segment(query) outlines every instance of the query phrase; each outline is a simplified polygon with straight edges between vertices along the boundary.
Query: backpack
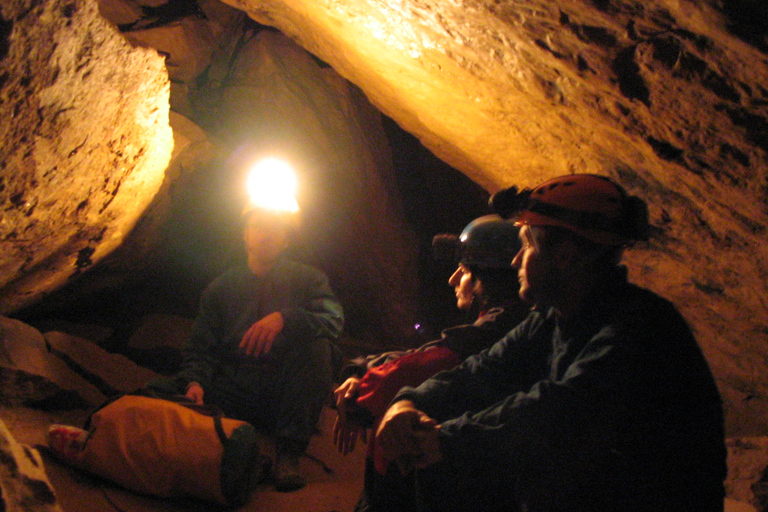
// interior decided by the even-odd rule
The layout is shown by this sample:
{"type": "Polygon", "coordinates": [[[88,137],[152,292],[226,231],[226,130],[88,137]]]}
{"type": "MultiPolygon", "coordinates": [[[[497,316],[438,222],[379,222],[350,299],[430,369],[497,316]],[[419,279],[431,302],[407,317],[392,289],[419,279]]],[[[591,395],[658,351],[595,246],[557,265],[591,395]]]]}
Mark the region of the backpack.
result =
{"type": "Polygon", "coordinates": [[[161,497],[193,497],[229,506],[240,506],[247,502],[251,489],[251,478],[261,467],[255,428],[247,422],[223,417],[220,411],[213,406],[198,406],[182,397],[176,397],[182,403],[155,396],[143,396],[139,393],[123,395],[110,401],[90,415],[85,428],[90,432],[85,445],[74,461],[77,467],[112,481],[130,490],[161,497]]]}

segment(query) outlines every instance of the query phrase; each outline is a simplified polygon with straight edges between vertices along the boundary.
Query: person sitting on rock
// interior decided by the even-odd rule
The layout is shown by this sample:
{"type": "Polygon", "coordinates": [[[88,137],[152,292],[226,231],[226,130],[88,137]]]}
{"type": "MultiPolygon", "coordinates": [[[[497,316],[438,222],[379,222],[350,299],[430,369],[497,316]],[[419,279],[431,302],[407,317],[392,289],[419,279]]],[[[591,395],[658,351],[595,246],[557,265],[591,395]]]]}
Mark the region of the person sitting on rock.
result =
{"type": "Polygon", "coordinates": [[[276,490],[289,491],[304,487],[305,481],[299,471],[299,458],[304,453],[315,430],[324,403],[332,388],[336,341],[342,332],[343,310],[323,272],[311,266],[292,261],[283,256],[297,223],[296,212],[271,210],[258,205],[249,205],[243,213],[244,235],[247,264],[233,269],[213,281],[201,296],[199,314],[194,322],[191,336],[183,346],[183,366],[177,375],[152,382],[147,386],[159,392],[184,394],[198,403],[207,402],[219,406],[228,417],[245,420],[275,438],[276,458],[273,470],[276,490]]]}
{"type": "MultiPolygon", "coordinates": [[[[249,204],[242,215],[247,262],[223,274],[210,283],[201,295],[199,313],[194,322],[191,334],[182,347],[183,363],[178,374],[155,378],[137,393],[155,397],[181,395],[196,405],[213,405],[227,417],[243,421],[274,438],[276,455],[274,464],[266,464],[259,452],[250,473],[253,486],[259,483],[267,467],[271,465],[275,488],[280,491],[292,491],[305,486],[305,478],[300,474],[299,461],[316,429],[322,408],[332,389],[334,367],[341,356],[335,343],[341,333],[344,321],[342,306],[336,298],[324,273],[316,268],[290,260],[284,255],[297,224],[296,213],[249,204]]],[[[77,465],[93,431],[66,425],[51,425],[46,438],[52,452],[62,460],[77,465]]]]}

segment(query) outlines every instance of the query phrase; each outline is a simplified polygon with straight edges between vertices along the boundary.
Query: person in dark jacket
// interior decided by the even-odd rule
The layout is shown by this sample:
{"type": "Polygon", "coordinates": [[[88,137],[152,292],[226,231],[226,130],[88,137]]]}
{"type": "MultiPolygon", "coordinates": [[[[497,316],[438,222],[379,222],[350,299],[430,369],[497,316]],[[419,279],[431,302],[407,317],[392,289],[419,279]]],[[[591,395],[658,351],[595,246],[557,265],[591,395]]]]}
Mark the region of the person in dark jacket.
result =
{"type": "Polygon", "coordinates": [[[536,308],[526,320],[488,350],[467,359],[459,368],[438,375],[417,387],[402,389],[380,422],[376,437],[385,458],[406,471],[415,471],[417,485],[400,510],[459,511],[467,510],[644,512],[723,511],[726,464],[722,402],[711,371],[688,325],[670,301],[627,282],[626,269],[619,264],[624,247],[647,234],[647,209],[641,199],[628,195],[615,182],[601,176],[580,174],[557,178],[519,194],[514,188],[492,198],[499,211],[515,216],[523,246],[512,263],[518,270],[521,297],[536,308]]]}
{"type": "MultiPolygon", "coordinates": [[[[398,390],[407,385],[417,385],[438,372],[455,367],[467,357],[489,347],[527,316],[529,307],[519,299],[517,276],[509,263],[519,249],[518,227],[496,215],[487,215],[470,222],[460,236],[438,235],[433,242],[436,259],[442,259],[441,253],[451,252],[451,259],[458,257],[458,267],[447,282],[455,289],[457,306],[460,310],[474,313],[478,319],[473,323],[444,329],[440,338],[413,349],[374,354],[353,359],[342,370],[343,383],[334,391],[338,415],[334,429],[334,441],[343,454],[353,451],[358,435],[367,441],[367,430],[375,426],[398,390]]],[[[366,464],[364,489],[355,511],[398,510],[397,500],[403,489],[411,485],[408,480],[382,466],[374,443],[370,443],[366,464]]]]}
{"type": "Polygon", "coordinates": [[[305,451],[314,432],[325,400],[332,389],[335,343],[343,328],[343,311],[324,273],[315,267],[289,260],[284,255],[296,223],[295,212],[278,211],[250,204],[243,213],[245,246],[248,263],[230,270],[210,283],[201,296],[199,313],[193,325],[191,336],[182,347],[182,368],[176,375],[151,381],[147,387],[158,392],[184,395],[199,404],[210,403],[220,407],[227,416],[247,421],[275,439],[276,456],[273,472],[275,487],[281,491],[289,491],[304,487],[305,481],[299,471],[299,458],[305,451]]]}

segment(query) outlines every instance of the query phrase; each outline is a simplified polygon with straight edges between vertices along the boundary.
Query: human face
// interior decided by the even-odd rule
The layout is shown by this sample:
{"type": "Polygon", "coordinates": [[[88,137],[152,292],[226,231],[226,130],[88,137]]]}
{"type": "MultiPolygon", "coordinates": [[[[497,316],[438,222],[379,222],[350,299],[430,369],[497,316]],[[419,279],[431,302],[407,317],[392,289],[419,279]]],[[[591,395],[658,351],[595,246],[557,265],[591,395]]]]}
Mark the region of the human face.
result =
{"type": "Polygon", "coordinates": [[[249,261],[263,267],[272,265],[287,247],[289,240],[289,231],[283,222],[271,218],[253,214],[246,222],[244,233],[245,246],[249,261]]]}
{"type": "Polygon", "coordinates": [[[463,310],[469,309],[473,303],[475,296],[478,291],[479,282],[473,276],[469,268],[460,263],[455,271],[450,277],[448,282],[450,286],[454,287],[458,309],[463,310]]]}
{"type": "Polygon", "coordinates": [[[532,234],[530,226],[522,225],[519,234],[522,244],[521,249],[512,261],[512,266],[518,269],[518,279],[520,283],[520,289],[519,294],[521,299],[532,305],[550,305],[554,297],[558,280],[561,274],[548,251],[542,251],[532,234]]]}

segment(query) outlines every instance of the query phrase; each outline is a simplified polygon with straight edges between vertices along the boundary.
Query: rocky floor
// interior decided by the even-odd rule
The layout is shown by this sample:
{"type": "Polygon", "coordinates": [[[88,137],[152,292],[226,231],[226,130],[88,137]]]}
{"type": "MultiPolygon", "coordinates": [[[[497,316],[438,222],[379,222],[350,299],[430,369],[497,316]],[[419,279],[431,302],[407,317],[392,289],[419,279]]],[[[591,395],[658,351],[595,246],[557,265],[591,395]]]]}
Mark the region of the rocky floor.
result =
{"type": "MultiPolygon", "coordinates": [[[[95,326],[58,323],[56,328],[36,328],[18,321],[0,316],[0,418],[17,442],[37,448],[42,456],[46,472],[64,512],[200,512],[218,509],[213,505],[192,501],[163,500],[137,494],[63,464],[48,453],[44,438],[50,424],[57,423],[82,426],[90,412],[112,394],[134,390],[155,375],[155,371],[123,355],[106,351],[97,344],[105,334],[95,326]],[[43,406],[29,406],[30,400],[43,406]]],[[[278,493],[268,481],[259,485],[241,511],[342,512],[352,511],[362,489],[365,445],[345,457],[337,452],[331,439],[335,412],[325,407],[318,425],[318,430],[300,464],[308,483],[305,488],[291,493],[278,493]]],[[[150,322],[137,331],[136,347],[146,347],[159,339],[175,347],[187,334],[188,326],[173,318],[150,322]],[[175,331],[168,326],[184,326],[175,331]]],[[[265,454],[273,457],[273,448],[267,439],[262,439],[261,446],[265,454]]]]}

